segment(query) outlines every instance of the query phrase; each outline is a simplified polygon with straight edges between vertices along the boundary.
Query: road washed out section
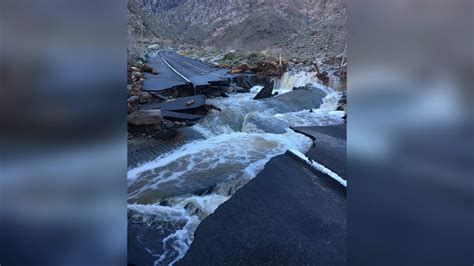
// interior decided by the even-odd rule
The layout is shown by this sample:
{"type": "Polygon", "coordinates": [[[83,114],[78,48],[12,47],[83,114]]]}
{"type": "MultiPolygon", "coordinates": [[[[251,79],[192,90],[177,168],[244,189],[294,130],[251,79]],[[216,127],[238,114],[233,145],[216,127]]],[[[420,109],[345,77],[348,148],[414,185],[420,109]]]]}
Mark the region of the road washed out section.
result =
{"type": "Polygon", "coordinates": [[[227,200],[240,188],[254,178],[271,158],[282,154],[291,149],[305,154],[313,144],[311,139],[290,129],[294,126],[319,125],[333,125],[343,123],[344,112],[336,110],[340,94],[336,92],[326,93],[316,89],[289,92],[282,88],[279,96],[259,101],[252,100],[261,87],[254,87],[250,93],[232,95],[228,98],[209,99],[208,102],[222,109],[222,112],[213,111],[193,127],[207,139],[195,141],[130,170],[128,176],[129,251],[129,262],[138,265],[153,263],[160,265],[173,264],[184,257],[194,237],[194,232],[201,221],[216,210],[218,206],[227,200]]]}

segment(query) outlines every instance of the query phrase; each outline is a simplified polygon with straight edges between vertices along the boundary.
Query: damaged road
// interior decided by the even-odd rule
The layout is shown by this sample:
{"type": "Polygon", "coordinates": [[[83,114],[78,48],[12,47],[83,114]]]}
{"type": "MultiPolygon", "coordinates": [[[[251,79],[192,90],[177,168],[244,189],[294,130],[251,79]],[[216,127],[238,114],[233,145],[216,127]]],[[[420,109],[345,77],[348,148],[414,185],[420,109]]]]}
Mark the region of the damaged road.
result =
{"type": "MultiPolygon", "coordinates": [[[[148,60],[146,66],[149,71],[143,70],[142,91],[139,96],[133,96],[128,99],[129,103],[135,103],[133,111],[129,116],[129,132],[136,136],[149,136],[153,138],[158,138],[164,134],[150,132],[154,130],[160,131],[162,129],[168,132],[176,132],[176,127],[201,119],[206,115],[209,109],[219,109],[213,106],[207,106],[205,96],[200,94],[200,90],[214,86],[228,86],[229,81],[224,70],[178,55],[173,51],[160,52],[147,56],[148,60]],[[150,115],[154,110],[158,110],[160,115],[160,119],[152,118],[151,120],[150,115]],[[151,96],[144,101],[144,94],[151,96]],[[166,121],[168,126],[163,127],[166,121]],[[147,124],[142,124],[144,120],[147,124]],[[138,102],[142,105],[137,106],[138,102]]],[[[166,134],[167,139],[173,136],[166,134]]],[[[215,96],[222,96],[222,92],[215,96]]],[[[220,91],[220,87],[216,88],[220,91]]]]}
{"type": "Polygon", "coordinates": [[[228,79],[232,76],[227,75],[228,69],[219,69],[212,65],[196,60],[191,59],[180,55],[173,51],[160,51],[158,54],[159,57],[167,62],[172,69],[174,69],[183,76],[185,77],[196,87],[206,86],[214,84],[224,83],[228,83],[228,79]]]}
{"type": "Polygon", "coordinates": [[[166,64],[160,57],[149,57],[148,60],[149,60],[147,64],[154,68],[158,70],[158,76],[150,73],[146,73],[143,88],[144,91],[159,92],[170,89],[175,87],[188,85],[190,82],[182,77],[178,75],[170,68],[166,64]]]}
{"type": "MultiPolygon", "coordinates": [[[[272,90],[275,83],[264,78],[247,73],[231,74],[228,69],[220,69],[213,65],[179,55],[174,51],[165,50],[149,53],[147,64],[152,71],[144,71],[143,90],[153,97],[141,105],[137,111],[160,109],[163,118],[173,121],[195,121],[204,117],[210,109],[221,110],[217,107],[212,105],[206,105],[206,96],[211,97],[228,97],[228,93],[237,91],[242,92],[249,92],[251,87],[258,84],[262,84],[265,86],[255,99],[268,98],[272,96],[272,90]]],[[[139,114],[147,114],[143,112],[139,114]]]]}
{"type": "Polygon", "coordinates": [[[323,164],[341,176],[345,176],[344,168],[334,158],[340,156],[342,148],[333,152],[330,148],[342,142],[339,127],[328,134],[306,125],[329,125],[341,123],[343,114],[335,112],[341,96],[337,93],[329,95],[323,88],[307,86],[290,89],[279,87],[279,79],[246,72],[233,74],[191,59],[186,59],[172,52],[162,52],[162,62],[184,82],[191,81],[156,93],[160,96],[141,103],[137,110],[148,117],[130,115],[128,123],[137,129],[143,128],[161,131],[163,127],[154,123],[161,123],[168,132],[176,131],[175,136],[165,139],[157,133],[129,135],[128,203],[129,236],[128,241],[128,263],[132,265],[170,265],[178,261],[178,265],[204,264],[208,261],[250,264],[251,259],[271,262],[281,254],[286,254],[284,262],[296,261],[301,264],[316,263],[334,265],[344,264],[346,231],[344,214],[346,201],[345,186],[341,186],[327,174],[306,162],[304,158],[318,161],[318,150],[332,152],[334,165],[319,159],[323,164]],[[306,126],[298,129],[303,135],[287,128],[306,126]],[[282,215],[281,208],[270,208],[275,205],[282,206],[287,215],[282,215]],[[230,221],[244,221],[236,227],[230,221]],[[315,238],[307,238],[310,230],[315,238]],[[184,255],[192,241],[190,252],[184,255]],[[257,255],[254,250],[266,250],[257,255]],[[212,255],[203,251],[213,249],[212,255]],[[236,244],[235,237],[243,240],[236,244]],[[320,257],[321,251],[329,255],[320,257]],[[261,246],[262,242],[273,244],[261,246]]]}
{"type": "Polygon", "coordinates": [[[229,77],[227,74],[227,70],[217,68],[211,65],[195,60],[179,55],[174,51],[157,51],[153,56],[149,56],[149,60],[148,64],[159,70],[160,74],[158,75],[154,75],[148,74],[144,76],[148,79],[144,81],[144,91],[163,91],[173,89],[178,89],[177,97],[188,96],[199,94],[201,89],[213,85],[229,85],[229,77]],[[189,91],[189,87],[192,87],[192,91],[189,91]]]}

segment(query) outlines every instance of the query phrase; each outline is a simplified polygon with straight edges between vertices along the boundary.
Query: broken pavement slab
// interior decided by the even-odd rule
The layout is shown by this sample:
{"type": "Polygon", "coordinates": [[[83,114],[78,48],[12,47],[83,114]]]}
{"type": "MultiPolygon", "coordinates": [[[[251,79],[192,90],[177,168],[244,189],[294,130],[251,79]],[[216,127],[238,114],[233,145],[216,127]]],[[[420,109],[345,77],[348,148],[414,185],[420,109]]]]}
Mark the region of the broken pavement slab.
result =
{"type": "Polygon", "coordinates": [[[262,103],[274,109],[278,113],[283,113],[294,112],[304,110],[308,110],[318,108],[323,103],[323,99],[327,94],[319,90],[298,90],[294,91],[290,91],[271,98],[261,99],[262,103]]]}
{"type": "Polygon", "coordinates": [[[274,83],[275,82],[271,81],[263,87],[253,99],[255,100],[260,99],[269,98],[273,96],[273,93],[274,83]]]}
{"type": "Polygon", "coordinates": [[[347,158],[346,129],[346,124],[340,124],[342,125],[330,126],[293,127],[292,129],[296,132],[303,134],[314,140],[314,146],[305,154],[308,158],[327,168],[347,181],[347,173],[346,169],[347,165],[346,156],[347,158]]]}
{"type": "Polygon", "coordinates": [[[184,97],[178,98],[170,101],[166,101],[157,103],[146,104],[141,106],[141,110],[160,109],[163,111],[172,111],[185,110],[197,108],[205,105],[206,99],[204,95],[195,95],[197,96],[184,97]]]}

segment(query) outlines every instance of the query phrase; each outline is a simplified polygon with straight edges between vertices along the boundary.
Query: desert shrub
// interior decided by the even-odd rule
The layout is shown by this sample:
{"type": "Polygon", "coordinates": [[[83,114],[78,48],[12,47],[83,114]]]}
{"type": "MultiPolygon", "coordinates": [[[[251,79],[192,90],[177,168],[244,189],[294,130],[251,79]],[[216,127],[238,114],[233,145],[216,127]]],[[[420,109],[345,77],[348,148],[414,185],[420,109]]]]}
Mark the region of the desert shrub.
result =
{"type": "Polygon", "coordinates": [[[251,53],[247,56],[248,61],[249,60],[254,60],[259,58],[260,56],[260,54],[256,52],[253,52],[251,53]]]}
{"type": "Polygon", "coordinates": [[[228,54],[224,55],[223,60],[228,61],[234,60],[236,56],[235,53],[226,53],[228,54]]]}

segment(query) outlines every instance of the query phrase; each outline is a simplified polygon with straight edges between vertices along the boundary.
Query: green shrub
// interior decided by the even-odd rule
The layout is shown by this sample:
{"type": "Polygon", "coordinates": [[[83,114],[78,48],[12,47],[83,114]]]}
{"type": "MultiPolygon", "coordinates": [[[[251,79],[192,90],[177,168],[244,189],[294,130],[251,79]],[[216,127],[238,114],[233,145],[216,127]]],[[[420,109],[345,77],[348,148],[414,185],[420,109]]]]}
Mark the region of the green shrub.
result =
{"type": "Polygon", "coordinates": [[[228,54],[224,55],[223,60],[228,61],[234,60],[236,56],[235,53],[226,53],[228,54]]]}

